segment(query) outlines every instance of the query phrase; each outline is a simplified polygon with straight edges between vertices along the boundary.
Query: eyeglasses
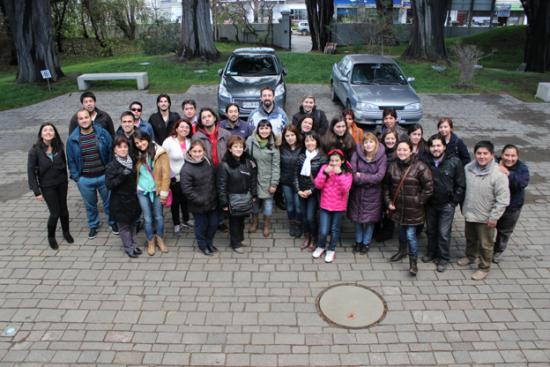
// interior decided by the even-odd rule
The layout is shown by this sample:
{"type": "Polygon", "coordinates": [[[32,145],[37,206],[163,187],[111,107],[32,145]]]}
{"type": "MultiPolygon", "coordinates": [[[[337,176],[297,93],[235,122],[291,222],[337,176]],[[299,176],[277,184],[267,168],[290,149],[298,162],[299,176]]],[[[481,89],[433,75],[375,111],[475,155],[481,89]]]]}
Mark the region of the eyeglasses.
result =
{"type": "Polygon", "coordinates": [[[131,111],[139,112],[143,111],[139,108],[132,108],[131,111]]]}

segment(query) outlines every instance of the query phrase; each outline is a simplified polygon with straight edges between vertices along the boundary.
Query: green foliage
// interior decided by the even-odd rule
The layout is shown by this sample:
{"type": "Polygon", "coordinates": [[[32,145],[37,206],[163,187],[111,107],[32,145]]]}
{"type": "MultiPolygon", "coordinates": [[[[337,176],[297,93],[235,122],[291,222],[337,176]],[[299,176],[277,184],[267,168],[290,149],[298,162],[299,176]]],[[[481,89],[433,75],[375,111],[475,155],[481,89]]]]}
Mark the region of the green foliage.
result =
{"type": "Polygon", "coordinates": [[[148,55],[154,55],[170,53],[177,53],[181,42],[180,23],[174,24],[159,20],[151,25],[147,25],[145,30],[140,34],[139,39],[144,53],[148,55]]]}

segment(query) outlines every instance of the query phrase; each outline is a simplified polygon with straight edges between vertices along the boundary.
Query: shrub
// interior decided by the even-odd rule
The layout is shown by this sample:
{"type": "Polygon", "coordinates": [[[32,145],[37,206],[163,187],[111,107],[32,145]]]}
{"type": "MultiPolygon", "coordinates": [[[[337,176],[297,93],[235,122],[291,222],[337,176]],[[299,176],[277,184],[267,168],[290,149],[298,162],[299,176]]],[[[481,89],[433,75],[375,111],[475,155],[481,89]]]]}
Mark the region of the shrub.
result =
{"type": "Polygon", "coordinates": [[[156,22],[156,23],[146,26],[147,27],[139,36],[142,47],[144,53],[148,55],[164,54],[169,53],[176,53],[180,45],[181,41],[180,36],[181,38],[180,23],[168,23],[161,21],[156,22]]]}

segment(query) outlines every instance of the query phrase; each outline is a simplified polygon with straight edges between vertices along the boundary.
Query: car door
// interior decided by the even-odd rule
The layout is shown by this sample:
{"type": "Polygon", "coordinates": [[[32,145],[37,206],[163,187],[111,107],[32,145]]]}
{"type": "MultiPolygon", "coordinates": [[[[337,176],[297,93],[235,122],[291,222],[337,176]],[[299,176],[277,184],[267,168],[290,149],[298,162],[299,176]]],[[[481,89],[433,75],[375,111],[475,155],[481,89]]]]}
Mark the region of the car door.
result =
{"type": "Polygon", "coordinates": [[[344,104],[346,99],[345,92],[345,88],[343,84],[346,84],[341,80],[345,80],[345,72],[346,66],[345,68],[346,63],[349,63],[347,59],[345,58],[334,66],[334,72],[333,85],[335,93],[344,104]]]}
{"type": "Polygon", "coordinates": [[[353,91],[351,90],[351,86],[350,82],[351,72],[353,65],[354,64],[350,61],[352,60],[347,60],[347,62],[343,65],[343,69],[342,71],[344,82],[341,82],[341,97],[340,99],[344,105],[345,107],[346,105],[346,101],[349,100],[351,101],[353,91]]]}

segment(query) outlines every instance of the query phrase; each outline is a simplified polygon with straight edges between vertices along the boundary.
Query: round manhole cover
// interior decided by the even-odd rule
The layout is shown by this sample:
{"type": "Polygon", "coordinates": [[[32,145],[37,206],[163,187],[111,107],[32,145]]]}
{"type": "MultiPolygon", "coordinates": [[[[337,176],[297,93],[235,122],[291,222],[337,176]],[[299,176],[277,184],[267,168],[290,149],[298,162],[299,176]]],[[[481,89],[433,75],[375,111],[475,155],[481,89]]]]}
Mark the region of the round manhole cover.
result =
{"type": "Polygon", "coordinates": [[[382,320],[385,316],[387,311],[387,305],[380,295],[376,292],[365,286],[354,284],[340,284],[329,287],[322,292],[317,299],[317,306],[320,313],[323,318],[330,323],[336,326],[353,329],[363,328],[367,328],[376,324],[382,320]]]}

